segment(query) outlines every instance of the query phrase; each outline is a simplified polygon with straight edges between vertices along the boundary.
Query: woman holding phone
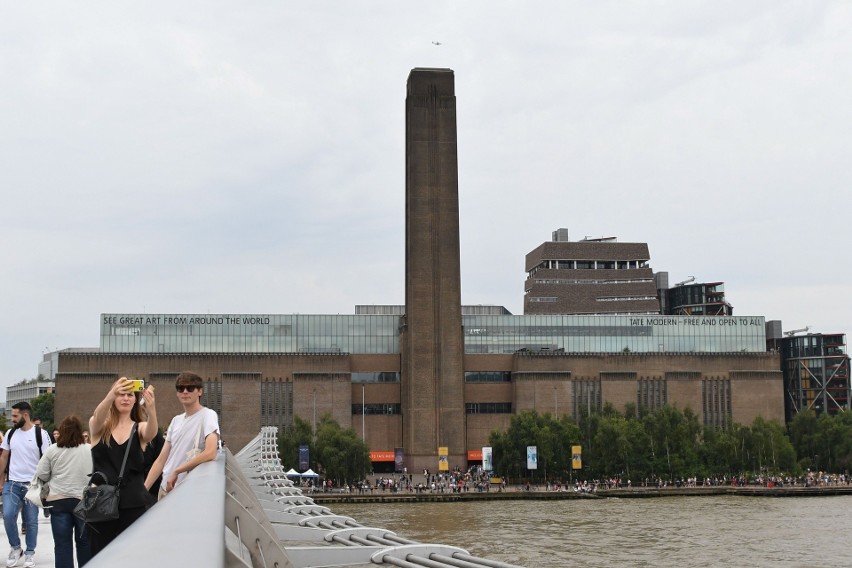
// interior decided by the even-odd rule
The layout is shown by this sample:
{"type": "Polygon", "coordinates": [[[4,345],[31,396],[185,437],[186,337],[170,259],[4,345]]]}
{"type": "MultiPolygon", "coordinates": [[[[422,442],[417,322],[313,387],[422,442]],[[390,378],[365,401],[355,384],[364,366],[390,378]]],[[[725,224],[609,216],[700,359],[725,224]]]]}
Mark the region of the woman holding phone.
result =
{"type": "Polygon", "coordinates": [[[154,390],[150,385],[142,391],[134,390],[135,381],[122,377],[114,383],[89,420],[89,430],[91,434],[93,467],[94,471],[103,473],[110,484],[117,484],[124,456],[128,452],[120,489],[119,516],[116,520],[87,524],[92,555],[94,556],[143,514],[154,502],[144,485],[145,477],[145,459],[143,454],[146,444],[157,434],[158,428],[155,403],[154,390]],[[130,436],[136,425],[136,436],[130,436]]]}

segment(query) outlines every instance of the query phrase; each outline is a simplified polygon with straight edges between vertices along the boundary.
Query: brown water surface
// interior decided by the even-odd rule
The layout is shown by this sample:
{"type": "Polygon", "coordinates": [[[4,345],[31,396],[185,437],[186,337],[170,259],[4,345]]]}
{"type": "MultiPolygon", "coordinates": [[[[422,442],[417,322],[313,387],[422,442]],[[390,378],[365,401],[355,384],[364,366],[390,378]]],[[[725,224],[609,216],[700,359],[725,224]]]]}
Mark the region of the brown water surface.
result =
{"type": "Polygon", "coordinates": [[[329,506],[334,513],[350,516],[363,525],[385,528],[417,541],[452,545],[467,549],[471,554],[533,568],[575,566],[604,567],[629,566],[693,566],[697,567],[752,566],[795,567],[852,566],[852,548],[849,541],[852,530],[852,497],[765,498],[730,496],[668,498],[543,501],[498,501],[447,503],[408,503],[336,504],[329,506]]]}

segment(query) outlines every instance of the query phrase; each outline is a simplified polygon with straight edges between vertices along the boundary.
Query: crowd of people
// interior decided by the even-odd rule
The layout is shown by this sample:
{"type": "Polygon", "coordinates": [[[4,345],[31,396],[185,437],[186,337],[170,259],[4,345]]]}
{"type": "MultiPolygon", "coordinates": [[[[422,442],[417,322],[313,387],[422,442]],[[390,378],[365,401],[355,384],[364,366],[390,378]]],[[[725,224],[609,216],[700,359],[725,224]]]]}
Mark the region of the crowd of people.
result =
{"type": "Polygon", "coordinates": [[[187,473],[202,463],[215,459],[220,443],[218,418],[215,412],[201,404],[203,381],[196,373],[182,372],[175,380],[176,395],[184,411],[172,419],[164,435],[159,428],[154,387],[136,388],[137,382],[122,377],[112,385],[89,419],[87,431],[78,416],[65,416],[53,432],[53,438],[33,420],[31,405],[24,401],[12,406],[12,427],[2,435],[0,446],[0,472],[4,472],[2,511],[4,524],[10,547],[6,567],[15,567],[23,557],[25,568],[35,566],[34,555],[37,544],[39,506],[50,516],[56,568],[73,568],[75,553],[78,567],[82,567],[153,506],[182,483],[187,473]],[[85,522],[74,512],[87,485],[103,483],[120,486],[119,517],[112,521],[85,522]],[[40,496],[27,495],[32,486],[45,486],[40,496]],[[18,529],[18,516],[23,520],[21,534],[18,529]]]}

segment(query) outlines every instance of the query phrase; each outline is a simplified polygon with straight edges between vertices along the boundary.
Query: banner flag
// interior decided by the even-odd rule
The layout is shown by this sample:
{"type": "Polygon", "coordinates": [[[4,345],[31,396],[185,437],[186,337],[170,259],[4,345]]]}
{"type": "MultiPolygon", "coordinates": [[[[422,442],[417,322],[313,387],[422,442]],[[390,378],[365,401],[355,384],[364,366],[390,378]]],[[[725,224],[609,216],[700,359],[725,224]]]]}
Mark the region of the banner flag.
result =
{"type": "Polygon", "coordinates": [[[527,446],[527,469],[533,470],[537,469],[537,446],[527,446]]]}
{"type": "Polygon", "coordinates": [[[309,469],[309,446],[305,445],[299,445],[299,469],[303,471],[309,469]]]}
{"type": "Polygon", "coordinates": [[[395,473],[402,473],[405,471],[404,460],[404,448],[394,448],[394,455],[395,473]]]}
{"type": "Polygon", "coordinates": [[[577,470],[582,469],[582,447],[578,445],[574,445],[571,449],[572,455],[572,469],[577,470]]]}
{"type": "Polygon", "coordinates": [[[438,450],[439,459],[438,468],[439,471],[449,471],[448,456],[448,447],[439,447],[438,450]]]}
{"type": "Polygon", "coordinates": [[[493,448],[491,447],[482,447],[482,465],[483,471],[489,472],[493,470],[493,454],[492,456],[493,448]]]}

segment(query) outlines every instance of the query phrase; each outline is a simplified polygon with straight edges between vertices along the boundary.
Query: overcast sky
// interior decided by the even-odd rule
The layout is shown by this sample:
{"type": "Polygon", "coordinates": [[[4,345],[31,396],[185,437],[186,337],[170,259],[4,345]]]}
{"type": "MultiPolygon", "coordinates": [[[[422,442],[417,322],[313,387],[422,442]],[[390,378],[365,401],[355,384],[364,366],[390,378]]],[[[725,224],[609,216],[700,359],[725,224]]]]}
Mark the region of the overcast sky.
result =
{"type": "Polygon", "coordinates": [[[671,284],[694,275],[700,281],[723,281],[736,314],[782,319],[785,330],[809,325],[817,332],[849,332],[852,319],[852,271],[849,264],[852,107],[852,4],[845,1],[504,2],[475,2],[4,2],[0,8],[0,256],[3,315],[0,325],[0,387],[35,376],[43,352],[57,348],[98,346],[100,313],[353,313],[355,304],[404,302],[404,100],[407,75],[413,67],[452,67],[456,77],[463,303],[501,305],[522,314],[524,255],[564,226],[573,238],[617,236],[621,242],[648,242],[654,271],[669,271],[671,284]]]}

